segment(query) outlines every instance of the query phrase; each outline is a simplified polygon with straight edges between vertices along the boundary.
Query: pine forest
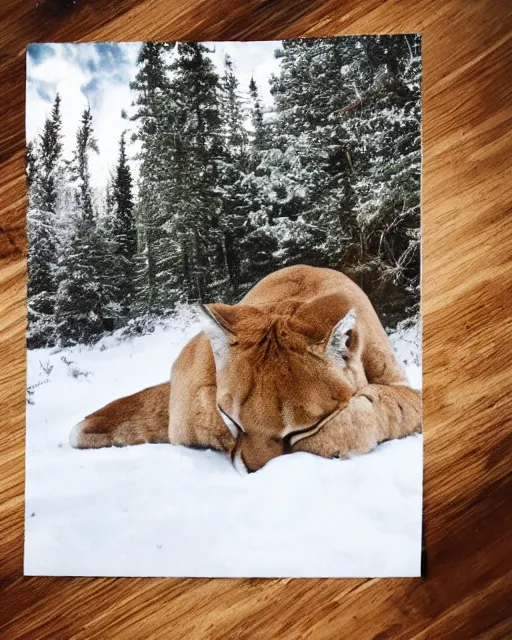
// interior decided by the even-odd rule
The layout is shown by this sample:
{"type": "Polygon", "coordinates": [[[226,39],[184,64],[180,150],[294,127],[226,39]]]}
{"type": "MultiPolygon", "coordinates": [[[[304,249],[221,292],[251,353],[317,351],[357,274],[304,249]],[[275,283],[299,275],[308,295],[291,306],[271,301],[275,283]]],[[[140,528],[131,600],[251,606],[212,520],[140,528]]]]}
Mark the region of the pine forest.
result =
{"type": "Polygon", "coordinates": [[[57,94],[41,132],[27,144],[28,222],[28,347],[91,344],[116,329],[142,333],[150,330],[154,319],[170,314],[178,303],[237,302],[262,277],[286,265],[301,264],[329,267],[347,273],[369,296],[386,328],[419,314],[420,286],[421,67],[420,36],[402,35],[288,40],[274,43],[280,71],[269,78],[272,104],[265,104],[254,77],[246,87],[238,80],[236,62],[226,55],[221,73],[211,58],[211,43],[142,43],[130,87],[132,100],[123,112],[127,127],[118,141],[118,158],[104,190],[91,186],[91,167],[99,154],[93,112],[87,107],[77,123],[72,156],[64,153],[61,97],[57,94]]]}

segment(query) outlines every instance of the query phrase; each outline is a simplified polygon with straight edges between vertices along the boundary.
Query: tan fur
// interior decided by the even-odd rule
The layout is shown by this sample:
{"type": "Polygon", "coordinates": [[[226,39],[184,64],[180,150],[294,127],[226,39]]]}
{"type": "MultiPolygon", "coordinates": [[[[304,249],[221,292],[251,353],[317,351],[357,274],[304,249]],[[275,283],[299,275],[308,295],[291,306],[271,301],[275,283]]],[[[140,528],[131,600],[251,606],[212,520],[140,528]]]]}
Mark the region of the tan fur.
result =
{"type": "Polygon", "coordinates": [[[75,427],[70,436],[71,442],[76,448],[97,448],[109,446],[122,446],[149,442],[154,443],[168,443],[169,403],[170,383],[164,383],[112,402],[87,417],[75,427]]]}
{"type": "Polygon", "coordinates": [[[236,305],[211,304],[206,310],[210,317],[210,329],[195,336],[185,347],[173,365],[170,390],[170,416],[168,410],[169,384],[154,387],[114,402],[88,417],[74,429],[74,446],[85,447],[161,442],[197,447],[210,447],[229,452],[233,461],[251,471],[259,469],[270,459],[291,451],[306,451],[327,457],[346,457],[350,452],[367,453],[380,442],[418,432],[421,428],[420,393],[409,388],[404,370],[396,359],[386,334],[369,300],[356,284],[339,272],[306,266],[284,268],[263,279],[236,305]],[[355,322],[342,358],[332,357],[333,330],[342,318],[350,318],[350,310],[355,311],[355,322]],[[228,429],[218,407],[243,429],[235,439],[228,429]]]}

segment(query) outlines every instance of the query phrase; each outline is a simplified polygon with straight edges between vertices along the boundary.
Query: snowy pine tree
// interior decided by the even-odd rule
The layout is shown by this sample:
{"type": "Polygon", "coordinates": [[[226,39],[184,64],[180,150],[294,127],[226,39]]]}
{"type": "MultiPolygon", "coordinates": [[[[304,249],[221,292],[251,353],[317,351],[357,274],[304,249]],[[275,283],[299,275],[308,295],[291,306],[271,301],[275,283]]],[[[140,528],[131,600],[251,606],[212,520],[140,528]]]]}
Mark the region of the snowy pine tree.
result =
{"type": "Polygon", "coordinates": [[[333,237],[341,237],[338,226],[319,224],[315,206],[322,194],[328,176],[325,170],[325,159],[327,151],[324,144],[319,144],[315,136],[316,129],[327,116],[326,99],[320,102],[321,118],[312,107],[322,89],[312,70],[314,59],[318,54],[313,40],[292,40],[283,42],[283,47],[275,52],[281,63],[279,75],[271,77],[270,84],[275,106],[274,111],[264,123],[263,141],[256,150],[257,163],[254,172],[255,191],[259,202],[256,210],[251,217],[255,228],[253,235],[259,236],[261,245],[272,248],[272,259],[267,262],[267,270],[299,262],[323,265],[329,265],[329,255],[324,246],[332,231],[333,237]]]}
{"type": "Polygon", "coordinates": [[[219,177],[218,166],[222,151],[222,124],[219,111],[219,78],[209,57],[207,47],[199,43],[182,43],[177,45],[177,55],[171,66],[172,78],[172,91],[175,102],[172,118],[176,128],[176,153],[173,158],[174,162],[167,167],[173,172],[172,180],[175,187],[172,197],[171,221],[182,253],[182,271],[188,300],[205,300],[214,299],[224,285],[226,274],[223,267],[218,267],[221,238],[219,231],[219,197],[216,189],[219,177]]]}
{"type": "Polygon", "coordinates": [[[259,95],[258,88],[253,76],[251,78],[249,85],[249,93],[251,101],[251,112],[252,138],[253,148],[256,150],[263,148],[265,137],[265,130],[263,113],[263,109],[259,95]]]}
{"type": "Polygon", "coordinates": [[[139,309],[145,312],[162,312],[172,308],[178,300],[201,300],[210,298],[226,277],[220,254],[218,175],[222,146],[222,131],[218,105],[218,78],[205,46],[197,43],[183,43],[177,45],[173,61],[168,70],[163,61],[164,51],[142,50],[139,60],[140,69],[133,87],[138,91],[140,128],[139,135],[142,145],[142,157],[137,214],[143,237],[141,248],[138,288],[139,309]],[[149,82],[158,82],[158,86],[151,88],[149,82]],[[150,64],[154,67],[152,72],[147,71],[150,64]]]}
{"type": "MultiPolygon", "coordinates": [[[[27,185],[29,192],[29,198],[34,193],[30,190],[34,184],[37,177],[37,161],[38,163],[36,145],[34,141],[28,141],[27,145],[26,154],[26,175],[27,185]]],[[[29,202],[29,210],[30,208],[30,200],[29,202]]]]}
{"type": "MultiPolygon", "coordinates": [[[[139,197],[135,208],[138,243],[138,252],[135,262],[135,291],[134,312],[140,315],[162,311],[162,301],[159,292],[158,276],[162,268],[161,260],[162,256],[161,244],[166,235],[164,228],[164,197],[163,190],[165,181],[167,149],[171,134],[166,129],[167,113],[170,103],[168,68],[164,58],[171,45],[147,42],[142,45],[138,58],[138,70],[130,89],[136,92],[135,106],[137,110],[133,118],[138,124],[138,133],[136,137],[141,142],[139,188],[139,197]]],[[[168,293],[172,300],[172,292],[168,293]]]]}
{"type": "Polygon", "coordinates": [[[43,131],[36,143],[29,144],[27,151],[27,180],[29,188],[29,205],[27,215],[27,225],[29,246],[28,263],[29,278],[28,285],[29,304],[28,309],[28,339],[30,346],[42,345],[51,340],[54,331],[53,320],[56,286],[57,287],[55,270],[57,258],[57,246],[56,233],[58,192],[62,182],[62,154],[60,97],[57,93],[50,116],[45,121],[43,131]]]}
{"type": "Polygon", "coordinates": [[[110,247],[104,231],[98,221],[93,207],[90,181],[89,154],[98,152],[97,144],[93,134],[91,108],[86,108],[82,116],[81,123],[77,133],[76,145],[71,170],[75,192],[75,208],[69,212],[69,227],[67,235],[63,237],[57,269],[58,286],[55,305],[55,323],[58,342],[64,345],[80,343],[89,343],[100,336],[108,328],[112,328],[112,320],[108,308],[115,295],[115,287],[110,277],[110,247]]]}
{"type": "Polygon", "coordinates": [[[247,232],[248,210],[248,185],[246,178],[249,167],[249,140],[246,125],[246,112],[232,60],[226,55],[224,66],[224,73],[220,85],[220,102],[223,132],[223,144],[217,192],[220,196],[219,226],[221,235],[220,244],[222,261],[217,267],[221,276],[220,283],[222,283],[222,270],[227,274],[228,286],[223,289],[217,284],[217,294],[224,300],[235,301],[239,297],[244,256],[243,239],[247,232]]]}
{"type": "Polygon", "coordinates": [[[420,88],[421,59],[419,53],[419,36],[379,36],[359,39],[363,54],[358,74],[368,79],[360,92],[360,105],[341,114],[346,135],[351,141],[354,226],[352,230],[353,241],[342,264],[371,297],[385,321],[393,325],[408,310],[408,314],[418,311],[419,295],[420,223],[420,187],[421,153],[420,122],[421,115],[420,88]]]}
{"type": "Polygon", "coordinates": [[[111,235],[113,253],[116,270],[115,277],[116,297],[119,307],[119,312],[126,316],[132,307],[134,294],[134,263],[137,250],[137,231],[135,221],[134,206],[132,190],[132,176],[126,153],[125,133],[120,137],[119,150],[119,157],[111,190],[108,205],[111,209],[109,230],[111,235]]]}
{"type": "Polygon", "coordinates": [[[271,82],[276,108],[274,149],[262,156],[270,177],[266,189],[272,196],[271,207],[267,207],[267,232],[276,239],[279,248],[275,254],[281,262],[299,261],[341,269],[349,273],[369,295],[386,322],[392,323],[418,296],[419,258],[420,74],[419,39],[405,36],[377,36],[285,41],[281,53],[281,72],[271,82]]]}
{"type": "Polygon", "coordinates": [[[92,116],[90,107],[87,107],[82,114],[81,123],[77,133],[76,146],[71,167],[72,176],[75,183],[75,193],[76,205],[83,219],[92,222],[94,219],[94,215],[92,201],[92,192],[90,184],[89,157],[89,152],[99,153],[97,142],[93,135],[92,124],[92,116]]]}

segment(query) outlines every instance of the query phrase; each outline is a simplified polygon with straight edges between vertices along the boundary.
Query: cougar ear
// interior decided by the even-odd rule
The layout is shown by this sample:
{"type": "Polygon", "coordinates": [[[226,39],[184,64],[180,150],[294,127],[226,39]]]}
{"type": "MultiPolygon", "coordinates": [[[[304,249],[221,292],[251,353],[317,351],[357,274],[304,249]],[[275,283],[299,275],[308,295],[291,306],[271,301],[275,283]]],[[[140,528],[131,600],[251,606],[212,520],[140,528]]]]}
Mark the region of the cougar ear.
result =
{"type": "Polygon", "coordinates": [[[338,361],[344,361],[349,354],[350,342],[352,338],[352,331],[356,322],[356,311],[352,307],[347,313],[334,327],[330,335],[326,348],[326,355],[338,361]]]}
{"type": "Polygon", "coordinates": [[[343,365],[350,352],[357,348],[357,331],[353,331],[356,321],[356,312],[354,308],[350,308],[347,313],[347,305],[338,294],[331,294],[323,297],[316,298],[310,302],[300,307],[290,320],[290,327],[305,336],[311,344],[309,350],[316,355],[334,359],[343,365]]]}
{"type": "Polygon", "coordinates": [[[230,318],[233,314],[230,310],[234,309],[230,305],[220,304],[210,304],[208,305],[200,304],[199,307],[204,320],[203,325],[203,329],[210,342],[213,353],[217,371],[225,365],[230,341],[234,339],[234,317],[230,318]]]}

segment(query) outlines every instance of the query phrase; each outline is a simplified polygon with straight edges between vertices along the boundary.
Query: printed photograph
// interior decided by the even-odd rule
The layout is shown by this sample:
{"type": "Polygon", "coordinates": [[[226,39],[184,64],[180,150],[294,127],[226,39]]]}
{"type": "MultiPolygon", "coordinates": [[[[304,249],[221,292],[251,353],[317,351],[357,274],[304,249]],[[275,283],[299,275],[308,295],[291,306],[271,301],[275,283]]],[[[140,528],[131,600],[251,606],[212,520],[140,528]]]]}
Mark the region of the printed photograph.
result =
{"type": "Polygon", "coordinates": [[[28,262],[25,575],[75,576],[264,577],[409,577],[420,576],[423,462],[421,391],[421,40],[418,34],[295,39],[269,42],[165,42],[64,44],[33,44],[27,49],[26,153],[28,262]]]}

